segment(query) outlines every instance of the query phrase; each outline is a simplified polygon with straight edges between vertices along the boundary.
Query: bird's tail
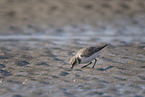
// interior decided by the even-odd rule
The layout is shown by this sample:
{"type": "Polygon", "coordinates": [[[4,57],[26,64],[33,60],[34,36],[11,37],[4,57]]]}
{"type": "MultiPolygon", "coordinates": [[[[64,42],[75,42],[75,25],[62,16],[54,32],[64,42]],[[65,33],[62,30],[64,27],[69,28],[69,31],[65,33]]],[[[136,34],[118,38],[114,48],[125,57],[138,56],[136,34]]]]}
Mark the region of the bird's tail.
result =
{"type": "Polygon", "coordinates": [[[100,50],[106,47],[108,44],[104,44],[106,45],[99,46],[98,49],[100,50]]]}

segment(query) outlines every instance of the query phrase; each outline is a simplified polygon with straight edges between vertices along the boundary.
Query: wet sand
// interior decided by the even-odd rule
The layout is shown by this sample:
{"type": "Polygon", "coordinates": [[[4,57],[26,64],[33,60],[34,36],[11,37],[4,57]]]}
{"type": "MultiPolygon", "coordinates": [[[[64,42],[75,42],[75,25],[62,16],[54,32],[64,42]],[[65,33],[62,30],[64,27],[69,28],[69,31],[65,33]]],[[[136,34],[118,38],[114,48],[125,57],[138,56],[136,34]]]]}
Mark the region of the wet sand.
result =
{"type": "Polygon", "coordinates": [[[144,97],[145,93],[145,27],[145,7],[144,9],[145,1],[143,0],[88,0],[84,1],[80,0],[75,1],[59,0],[37,0],[15,0],[0,0],[0,97],[144,97]],[[77,65],[72,71],[70,63],[68,63],[70,58],[81,48],[88,46],[101,44],[102,43],[107,43],[109,44],[107,48],[103,50],[98,59],[97,65],[93,68],[89,67],[82,69],[80,68],[86,64],[77,65]]]}
{"type": "MultiPolygon", "coordinates": [[[[46,97],[57,97],[55,96],[64,97],[78,97],[82,96],[87,97],[97,97],[95,96],[108,97],[112,96],[119,97],[143,97],[145,94],[145,59],[144,61],[145,55],[145,47],[144,43],[140,44],[131,44],[129,45],[125,43],[120,43],[113,45],[110,44],[107,48],[103,50],[101,55],[99,56],[97,64],[94,68],[89,67],[82,69],[81,68],[84,64],[76,66],[73,70],[70,69],[71,67],[68,62],[69,60],[74,54],[77,51],[81,48],[87,46],[85,45],[91,44],[94,40],[87,41],[87,44],[75,43],[75,39],[70,40],[70,44],[66,44],[62,39],[62,41],[50,40],[32,40],[27,39],[23,40],[4,40],[0,42],[0,68],[1,66],[0,75],[1,73],[0,82],[0,95],[3,97],[46,97]]],[[[86,40],[81,40],[79,41],[83,42],[86,40]]]]}

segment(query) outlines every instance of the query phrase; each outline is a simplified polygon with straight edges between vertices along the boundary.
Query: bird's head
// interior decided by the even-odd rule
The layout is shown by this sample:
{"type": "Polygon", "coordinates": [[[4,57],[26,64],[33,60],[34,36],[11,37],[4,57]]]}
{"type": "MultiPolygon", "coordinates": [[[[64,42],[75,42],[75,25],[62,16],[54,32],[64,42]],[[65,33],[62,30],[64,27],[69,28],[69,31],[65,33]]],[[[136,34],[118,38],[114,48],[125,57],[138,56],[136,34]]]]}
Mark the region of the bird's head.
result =
{"type": "Polygon", "coordinates": [[[69,63],[73,66],[71,68],[72,70],[74,66],[78,64],[77,60],[75,56],[74,56],[70,59],[69,63]]]}

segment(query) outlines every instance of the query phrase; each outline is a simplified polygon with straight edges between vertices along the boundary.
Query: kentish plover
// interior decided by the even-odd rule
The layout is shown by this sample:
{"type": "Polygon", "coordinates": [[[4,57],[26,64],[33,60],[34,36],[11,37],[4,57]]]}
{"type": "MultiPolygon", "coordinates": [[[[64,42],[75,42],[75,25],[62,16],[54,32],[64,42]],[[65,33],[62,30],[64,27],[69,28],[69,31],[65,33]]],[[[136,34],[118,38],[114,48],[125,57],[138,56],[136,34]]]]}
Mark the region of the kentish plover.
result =
{"type": "Polygon", "coordinates": [[[92,63],[92,62],[90,61],[95,60],[94,64],[92,68],[94,68],[95,65],[97,61],[96,57],[98,56],[101,50],[107,46],[107,44],[104,45],[95,47],[94,46],[90,47],[87,47],[82,49],[77,52],[77,54],[70,59],[70,64],[73,66],[71,67],[73,70],[73,67],[79,64],[88,63],[88,64],[82,67],[82,68],[86,67],[92,63]]]}

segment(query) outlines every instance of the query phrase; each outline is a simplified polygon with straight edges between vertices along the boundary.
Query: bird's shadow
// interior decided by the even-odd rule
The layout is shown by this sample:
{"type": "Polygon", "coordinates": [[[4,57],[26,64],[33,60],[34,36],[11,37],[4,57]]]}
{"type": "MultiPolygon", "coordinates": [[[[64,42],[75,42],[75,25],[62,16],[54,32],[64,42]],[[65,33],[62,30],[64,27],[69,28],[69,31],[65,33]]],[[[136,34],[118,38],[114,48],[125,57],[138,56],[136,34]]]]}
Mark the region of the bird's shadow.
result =
{"type": "Polygon", "coordinates": [[[116,66],[109,66],[105,68],[97,68],[97,70],[102,71],[107,71],[107,70],[112,68],[116,66]]]}
{"type": "Polygon", "coordinates": [[[101,71],[106,71],[116,66],[109,66],[105,68],[98,68],[86,67],[81,69],[95,69],[101,71]]]}

